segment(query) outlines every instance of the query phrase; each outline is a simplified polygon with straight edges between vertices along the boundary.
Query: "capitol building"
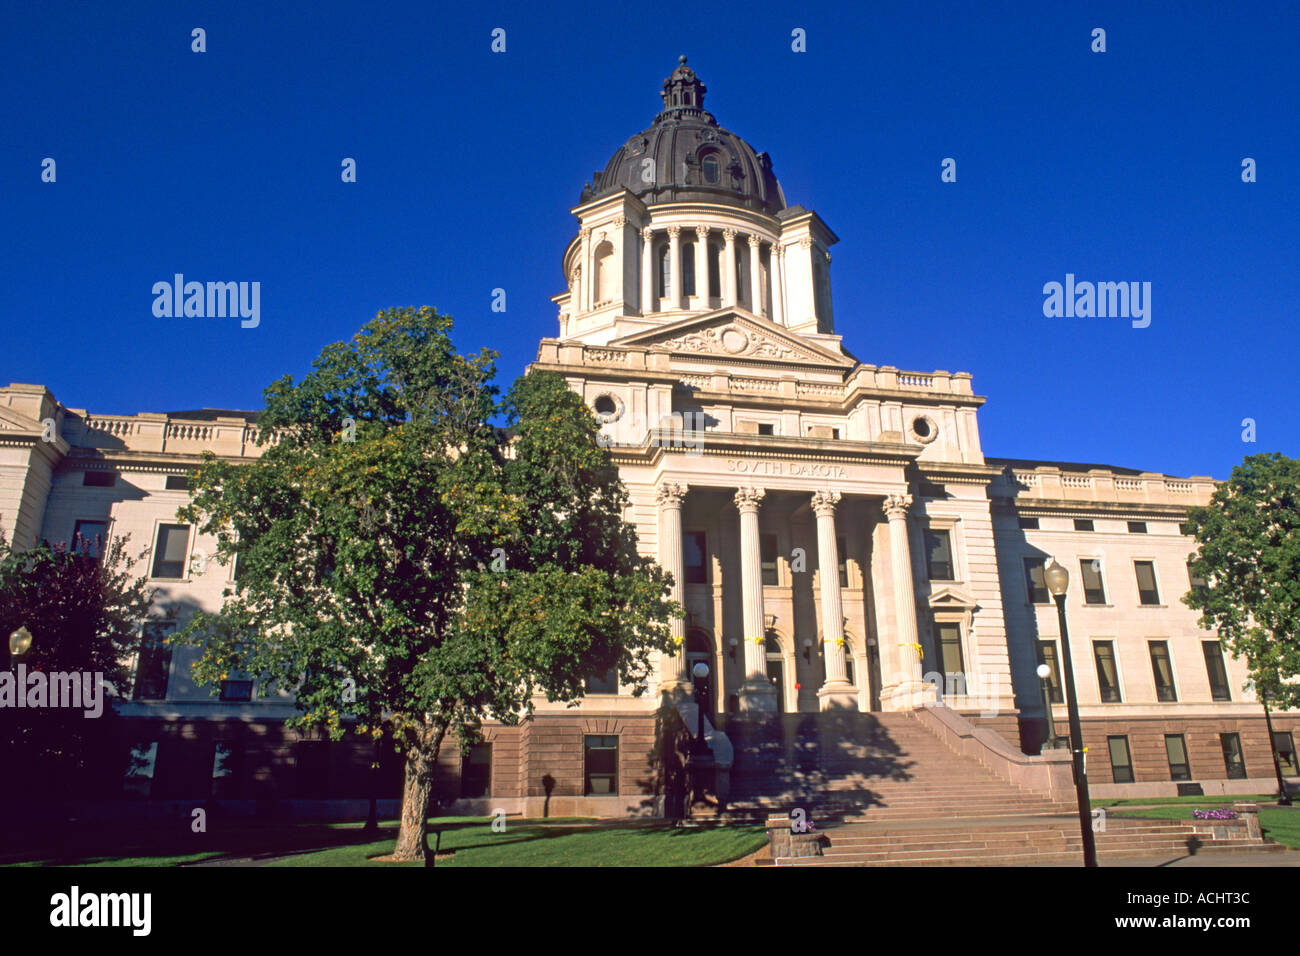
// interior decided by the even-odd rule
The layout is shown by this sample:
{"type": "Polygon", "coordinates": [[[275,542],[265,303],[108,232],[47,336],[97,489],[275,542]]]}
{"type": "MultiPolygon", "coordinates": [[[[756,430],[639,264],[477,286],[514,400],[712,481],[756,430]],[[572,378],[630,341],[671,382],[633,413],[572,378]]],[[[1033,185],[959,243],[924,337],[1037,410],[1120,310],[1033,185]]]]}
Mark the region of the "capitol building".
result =
{"type": "MultiPolygon", "coordinates": [[[[535,718],[515,728],[491,724],[468,756],[444,747],[436,791],[442,806],[473,812],[611,816],[663,813],[669,726],[695,734],[698,702],[721,783],[733,771],[732,798],[763,797],[762,766],[745,763],[763,726],[778,743],[773,760],[796,760],[794,743],[921,726],[956,759],[979,761],[994,777],[1059,800],[1070,785],[1068,759],[1043,747],[1050,716],[1058,735],[1067,734],[1058,617],[1042,577],[1053,558],[1069,571],[1069,635],[1093,795],[1257,794],[1275,791],[1273,746],[1294,779],[1300,717],[1275,713],[1271,743],[1261,703],[1245,688],[1246,670],[1179,599],[1195,585],[1187,566],[1196,543],[1181,530],[1188,508],[1209,503],[1215,480],[1097,465],[988,457],[981,443],[979,413],[986,400],[968,371],[902,369],[859,359],[836,334],[830,225],[784,195],[771,158],[722,126],[706,108],[706,86],[683,57],[661,88],[661,107],[648,127],[624,141],[580,193],[575,236],[563,252],[556,335],[541,340],[531,369],[558,373],[594,412],[627,491],[640,548],[670,572],[685,615],[671,624],[678,651],[659,660],[659,686],[638,697],[607,675],[594,674],[578,707],[537,701],[535,718]]],[[[293,700],[235,676],[216,690],[191,683],[194,650],[162,642],[195,608],[217,610],[235,570],[210,560],[216,543],[176,520],[187,497],[186,475],[207,451],[234,463],[258,455],[256,413],[212,409],[115,415],[65,405],[41,384],[0,386],[0,527],[17,547],[107,533],[127,536],[131,554],[145,548],[158,618],[142,632],[133,685],[124,702],[123,800],[354,801],[370,794],[370,747],[286,731],[293,700]]],[[[385,756],[384,796],[397,796],[400,763],[385,756]]],[[[943,752],[926,756],[941,775],[943,752]]]]}

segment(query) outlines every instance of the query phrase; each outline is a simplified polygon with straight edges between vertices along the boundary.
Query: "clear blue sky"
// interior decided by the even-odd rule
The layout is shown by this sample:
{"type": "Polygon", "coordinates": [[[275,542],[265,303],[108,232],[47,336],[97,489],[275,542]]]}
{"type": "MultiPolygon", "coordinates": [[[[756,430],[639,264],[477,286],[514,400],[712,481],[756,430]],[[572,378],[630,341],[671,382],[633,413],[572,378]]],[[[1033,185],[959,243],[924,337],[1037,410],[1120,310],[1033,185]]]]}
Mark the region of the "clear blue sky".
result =
{"type": "Polygon", "coordinates": [[[1300,294],[1299,4],[1279,3],[531,4],[41,4],[7,5],[0,37],[0,267],[4,272],[0,380],[46,383],[64,404],[112,414],[208,407],[261,408],[261,389],[283,373],[301,374],[324,345],[347,337],[384,306],[431,304],[454,316],[460,349],[496,348],[505,386],[558,328],[550,297],[563,289],[559,258],[576,225],[569,211],[592,172],[657,113],[660,82],[685,52],[709,88],[707,105],[723,124],[771,155],[789,201],[816,210],[839,235],[832,270],[837,330],[862,361],[917,370],[968,370],[975,376],[986,455],[1094,462],[1223,478],[1245,453],[1300,450],[1296,320],[1300,294]],[[261,326],[242,330],[237,319],[155,319],[151,286],[179,272],[197,280],[261,282],[261,326]],[[1081,280],[1152,282],[1152,322],[1044,317],[1042,286],[1071,272],[1081,280]],[[357,158],[358,183],[340,182],[342,158],[357,158]],[[507,53],[489,52],[492,28],[507,29],[507,53]],[[957,159],[957,183],[940,183],[942,158],[957,159]],[[191,28],[207,29],[207,53],[191,53],[191,28]],[[1107,29],[1107,53],[1090,52],[1092,28],[1107,29]],[[494,287],[507,289],[508,313],[489,310],[494,287]],[[1258,183],[1241,182],[1242,158],[1258,161],[1258,183]],[[39,181],[44,157],[57,160],[57,183],[39,181]],[[793,28],[807,30],[807,53],[790,51],[793,28]],[[1240,440],[1245,417],[1257,420],[1258,444],[1240,440]]]}

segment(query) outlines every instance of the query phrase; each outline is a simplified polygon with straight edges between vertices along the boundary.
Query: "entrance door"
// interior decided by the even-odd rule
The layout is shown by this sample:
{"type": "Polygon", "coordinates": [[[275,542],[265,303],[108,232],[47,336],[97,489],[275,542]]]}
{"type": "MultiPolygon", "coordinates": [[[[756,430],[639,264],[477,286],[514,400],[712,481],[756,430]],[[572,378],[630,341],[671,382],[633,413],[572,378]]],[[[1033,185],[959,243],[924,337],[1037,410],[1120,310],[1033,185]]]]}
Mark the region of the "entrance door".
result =
{"type": "Polygon", "coordinates": [[[785,697],[783,657],[779,642],[775,635],[769,632],[766,638],[766,672],[769,679],[773,684],[776,694],[777,713],[785,713],[785,697]]]}
{"type": "Polygon", "coordinates": [[[711,717],[716,713],[715,707],[717,679],[715,674],[716,666],[709,637],[702,630],[692,630],[688,635],[686,647],[686,659],[688,678],[693,682],[698,701],[704,708],[705,714],[711,717]],[[702,680],[697,680],[694,675],[694,669],[697,662],[702,663],[708,668],[708,676],[702,680]]]}

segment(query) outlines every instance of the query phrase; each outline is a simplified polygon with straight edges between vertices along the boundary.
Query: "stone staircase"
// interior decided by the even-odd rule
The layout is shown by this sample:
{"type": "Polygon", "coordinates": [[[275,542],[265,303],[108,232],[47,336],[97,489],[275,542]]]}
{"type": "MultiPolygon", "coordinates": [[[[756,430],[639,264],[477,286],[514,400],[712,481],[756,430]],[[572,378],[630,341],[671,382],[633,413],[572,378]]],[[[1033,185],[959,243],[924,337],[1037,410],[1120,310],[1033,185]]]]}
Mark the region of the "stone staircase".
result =
{"type": "MultiPolygon", "coordinates": [[[[973,757],[956,753],[914,715],[908,713],[852,714],[794,714],[767,721],[728,720],[723,728],[734,748],[730,799],[724,812],[704,813],[729,821],[766,822],[785,827],[790,809],[801,807],[815,822],[823,843],[823,856],[773,859],[776,865],[822,866],[831,865],[1080,865],[1082,841],[1073,792],[1064,802],[1027,790],[1000,778],[973,757]]],[[[1190,822],[1121,818],[1111,814],[1095,837],[1099,860],[1181,855],[1225,849],[1274,851],[1285,849],[1276,844],[1220,839],[1196,830],[1190,822]]]]}

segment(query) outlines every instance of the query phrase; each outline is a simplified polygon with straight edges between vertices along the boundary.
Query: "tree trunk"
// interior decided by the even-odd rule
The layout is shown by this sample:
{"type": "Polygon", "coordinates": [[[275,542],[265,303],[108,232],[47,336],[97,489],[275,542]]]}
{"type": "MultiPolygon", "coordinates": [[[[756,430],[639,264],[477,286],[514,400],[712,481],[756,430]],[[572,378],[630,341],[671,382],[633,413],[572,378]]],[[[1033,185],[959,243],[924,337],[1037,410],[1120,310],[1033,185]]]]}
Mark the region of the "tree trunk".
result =
{"type": "Polygon", "coordinates": [[[427,861],[427,820],[433,781],[433,773],[446,728],[427,725],[421,733],[418,741],[407,751],[400,828],[393,857],[397,861],[427,861]]]}

